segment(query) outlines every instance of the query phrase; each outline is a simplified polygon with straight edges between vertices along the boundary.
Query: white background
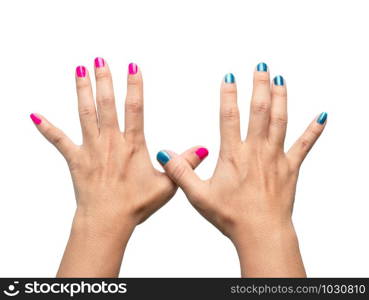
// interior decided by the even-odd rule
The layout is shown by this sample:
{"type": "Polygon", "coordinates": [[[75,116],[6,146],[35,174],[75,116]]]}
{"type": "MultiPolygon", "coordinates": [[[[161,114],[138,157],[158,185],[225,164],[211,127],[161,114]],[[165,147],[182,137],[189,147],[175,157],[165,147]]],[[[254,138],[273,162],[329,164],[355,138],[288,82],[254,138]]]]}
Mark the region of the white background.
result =
{"type": "MultiPolygon", "coordinates": [[[[224,73],[233,72],[238,83],[243,132],[246,132],[253,69],[258,62],[266,61],[273,75],[282,74],[287,82],[289,94],[289,123],[287,147],[300,135],[310,121],[323,110],[329,113],[326,130],[304,163],[300,174],[293,217],[305,265],[309,276],[369,276],[369,254],[368,125],[369,94],[367,70],[369,66],[368,28],[369,24],[367,1],[164,1],[1,1],[0,8],[1,45],[0,50],[1,145],[0,152],[0,276],[54,276],[66,244],[75,207],[74,193],[67,166],[62,157],[37,131],[28,116],[32,112],[42,113],[78,143],[81,139],[74,83],[74,69],[80,63],[92,69],[94,56],[103,56],[110,65],[113,73],[119,109],[122,113],[127,66],[132,60],[142,68],[145,84],[145,126],[149,150],[156,166],[155,153],[163,148],[179,152],[199,143],[209,148],[210,155],[197,172],[204,178],[211,176],[216,163],[219,146],[219,87],[224,73]]],[[[239,276],[239,264],[233,245],[190,206],[180,190],[169,203],[136,229],[126,250],[121,276],[239,276]]]]}

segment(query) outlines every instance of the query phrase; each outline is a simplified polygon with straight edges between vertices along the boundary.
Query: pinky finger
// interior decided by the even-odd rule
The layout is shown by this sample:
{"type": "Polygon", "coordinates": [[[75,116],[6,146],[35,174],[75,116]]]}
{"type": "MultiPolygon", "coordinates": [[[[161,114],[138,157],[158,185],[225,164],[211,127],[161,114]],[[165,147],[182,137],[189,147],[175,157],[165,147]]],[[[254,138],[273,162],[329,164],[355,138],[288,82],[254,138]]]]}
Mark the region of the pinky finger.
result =
{"type": "Polygon", "coordinates": [[[305,158],[323,131],[325,127],[328,114],[325,112],[323,112],[310,124],[303,134],[294,144],[290,149],[287,154],[287,156],[291,162],[294,167],[299,168],[305,158]]]}
{"type": "Polygon", "coordinates": [[[68,162],[73,154],[72,153],[77,147],[61,130],[57,128],[53,125],[45,118],[41,115],[32,113],[30,117],[37,128],[46,139],[55,146],[66,159],[68,162]]]}
{"type": "Polygon", "coordinates": [[[181,156],[189,163],[192,168],[192,169],[196,169],[204,159],[208,156],[209,152],[207,149],[201,146],[197,146],[189,149],[182,153],[181,156]]]}

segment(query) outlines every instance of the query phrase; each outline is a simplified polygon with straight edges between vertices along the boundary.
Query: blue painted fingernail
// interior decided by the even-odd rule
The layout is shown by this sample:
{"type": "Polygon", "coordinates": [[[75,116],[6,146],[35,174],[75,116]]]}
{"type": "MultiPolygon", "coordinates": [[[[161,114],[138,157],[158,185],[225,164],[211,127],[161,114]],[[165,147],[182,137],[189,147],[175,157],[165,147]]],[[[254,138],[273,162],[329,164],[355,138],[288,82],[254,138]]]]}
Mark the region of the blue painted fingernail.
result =
{"type": "Polygon", "coordinates": [[[225,75],[224,79],[225,83],[235,83],[235,76],[231,73],[229,73],[225,75]]]}
{"type": "Polygon", "coordinates": [[[157,153],[157,160],[163,165],[165,165],[171,158],[169,154],[165,151],[161,151],[157,153]]]}
{"type": "Polygon", "coordinates": [[[267,72],[268,68],[266,63],[262,62],[258,64],[257,67],[257,71],[262,72],[267,72]]]}
{"type": "Polygon", "coordinates": [[[317,119],[317,123],[321,124],[322,125],[325,123],[328,115],[327,112],[322,112],[317,119]]]}
{"type": "Polygon", "coordinates": [[[277,86],[283,86],[284,84],[284,79],[281,75],[277,75],[279,76],[274,77],[274,84],[277,86]]]}

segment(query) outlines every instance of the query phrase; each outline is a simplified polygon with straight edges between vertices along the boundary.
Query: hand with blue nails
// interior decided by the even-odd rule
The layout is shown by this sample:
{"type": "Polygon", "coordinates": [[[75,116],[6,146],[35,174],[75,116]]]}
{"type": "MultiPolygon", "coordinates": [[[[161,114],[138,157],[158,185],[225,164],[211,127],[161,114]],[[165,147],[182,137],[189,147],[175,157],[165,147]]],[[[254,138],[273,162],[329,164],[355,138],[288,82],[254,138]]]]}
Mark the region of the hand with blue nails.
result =
{"type": "Polygon", "coordinates": [[[257,66],[255,71],[247,137],[242,140],[240,132],[240,117],[237,102],[237,89],[234,74],[226,74],[221,87],[220,118],[220,128],[221,144],[218,162],[212,178],[202,181],[182,157],[168,151],[166,159],[161,162],[168,175],[182,188],[192,205],[233,242],[239,254],[242,276],[253,277],[302,277],[306,276],[292,220],[292,213],[298,174],[302,162],[326,126],[327,113],[322,113],[314,119],[303,134],[287,152],[283,151],[287,125],[287,96],[286,83],[282,76],[276,76],[271,84],[268,67],[264,62],[257,66]]]}
{"type": "MultiPolygon", "coordinates": [[[[89,74],[86,67],[80,66],[75,70],[79,113],[83,138],[83,145],[76,145],[60,130],[55,127],[42,116],[38,114],[32,114],[31,118],[40,132],[60,151],[67,160],[72,177],[77,203],[77,207],[70,236],[57,276],[62,277],[113,277],[118,275],[125,247],[136,225],[142,222],[172,198],[177,189],[176,184],[164,173],[160,172],[153,167],[146,144],[144,134],[143,91],[142,75],[136,64],[130,64],[128,69],[127,90],[125,105],[125,129],[122,133],[119,127],[111,74],[108,66],[102,58],[95,58],[96,107],[89,74]]],[[[193,147],[180,156],[194,169],[201,161],[196,153],[199,147],[193,147]]]]}

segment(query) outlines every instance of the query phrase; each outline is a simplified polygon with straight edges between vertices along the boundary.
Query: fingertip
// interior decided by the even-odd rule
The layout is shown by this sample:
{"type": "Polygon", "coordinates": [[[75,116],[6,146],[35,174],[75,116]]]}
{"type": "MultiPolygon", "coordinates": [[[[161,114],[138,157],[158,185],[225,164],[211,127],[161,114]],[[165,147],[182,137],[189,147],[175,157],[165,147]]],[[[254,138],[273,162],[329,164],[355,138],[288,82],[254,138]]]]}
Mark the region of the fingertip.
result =
{"type": "Polygon", "coordinates": [[[91,88],[91,84],[88,70],[86,67],[82,66],[77,66],[75,70],[75,78],[77,94],[80,90],[82,90],[86,88],[91,88]]]}
{"type": "Polygon", "coordinates": [[[324,125],[325,124],[327,120],[328,114],[327,112],[323,112],[316,118],[316,122],[321,125],[324,125]]]}
{"type": "Polygon", "coordinates": [[[128,66],[128,73],[127,71],[128,83],[130,85],[135,85],[140,84],[138,85],[139,87],[141,83],[142,85],[142,74],[140,69],[136,63],[131,62],[128,66]]]}
{"type": "Polygon", "coordinates": [[[267,64],[263,62],[260,62],[256,67],[254,71],[253,77],[254,85],[256,84],[258,85],[263,84],[266,86],[270,86],[270,76],[267,64]]]}
{"type": "Polygon", "coordinates": [[[128,69],[128,75],[136,75],[139,71],[138,65],[135,63],[131,62],[130,64],[129,62],[128,69]]]}
{"type": "Polygon", "coordinates": [[[84,66],[83,65],[79,65],[78,67],[77,65],[75,72],[76,78],[85,78],[87,75],[87,68],[84,66]]]}
{"type": "MultiPolygon", "coordinates": [[[[104,58],[100,57],[96,57],[94,60],[94,71],[96,80],[98,80],[103,79],[103,80],[107,79],[110,81],[112,80],[111,77],[112,76],[110,70],[109,66],[107,62],[104,58]]],[[[86,76],[87,78],[88,73],[86,70],[87,75],[86,76]]]]}
{"type": "Polygon", "coordinates": [[[235,77],[233,73],[227,73],[224,77],[224,83],[229,84],[234,84],[235,82],[235,77]]]}
{"type": "MultiPolygon", "coordinates": [[[[271,87],[272,96],[274,97],[278,97],[279,101],[275,102],[275,104],[280,103],[282,99],[286,100],[287,96],[287,92],[286,81],[281,75],[278,75],[273,78],[273,79],[271,87]]],[[[276,99],[278,98],[273,98],[276,99]]]]}
{"type": "Polygon", "coordinates": [[[105,60],[101,57],[96,57],[94,60],[94,64],[95,68],[101,68],[105,66],[106,64],[105,60]]]}
{"type": "Polygon", "coordinates": [[[30,116],[31,119],[35,125],[40,125],[42,122],[42,120],[40,116],[34,113],[31,113],[30,116]]]}
{"type": "Polygon", "coordinates": [[[162,150],[158,152],[156,157],[159,163],[163,166],[164,166],[169,162],[172,157],[171,156],[168,152],[169,151],[163,150],[162,150]]]}
{"type": "Polygon", "coordinates": [[[268,72],[268,67],[266,63],[262,62],[261,61],[258,65],[257,63],[256,70],[258,72],[268,72]]]}
{"type": "Polygon", "coordinates": [[[324,130],[327,119],[328,113],[322,111],[322,113],[313,120],[312,120],[307,128],[297,141],[295,142],[287,153],[294,165],[299,168],[305,158],[314,145],[321,135],[324,130]]]}
{"type": "Polygon", "coordinates": [[[208,149],[204,147],[202,147],[198,148],[195,152],[195,153],[198,157],[201,160],[205,159],[208,155],[209,153],[208,149]]]}
{"type": "Polygon", "coordinates": [[[275,76],[273,80],[273,84],[276,86],[285,86],[285,80],[283,76],[279,75],[278,75],[276,76],[275,76]]]}
{"type": "Polygon", "coordinates": [[[237,86],[234,75],[231,73],[229,73],[224,76],[221,86],[221,94],[229,94],[236,95],[237,91],[237,86]]]}

